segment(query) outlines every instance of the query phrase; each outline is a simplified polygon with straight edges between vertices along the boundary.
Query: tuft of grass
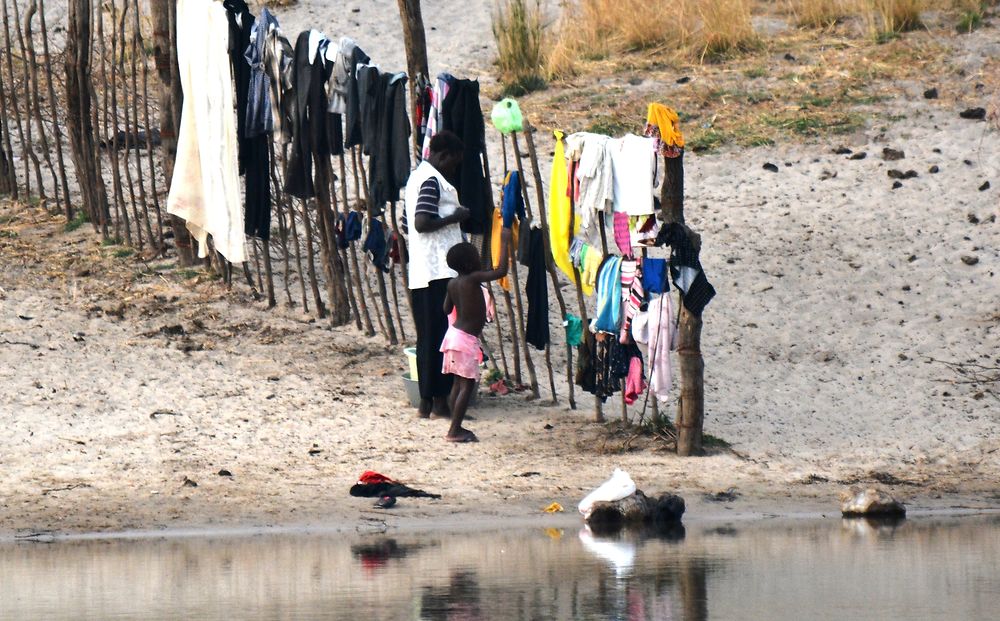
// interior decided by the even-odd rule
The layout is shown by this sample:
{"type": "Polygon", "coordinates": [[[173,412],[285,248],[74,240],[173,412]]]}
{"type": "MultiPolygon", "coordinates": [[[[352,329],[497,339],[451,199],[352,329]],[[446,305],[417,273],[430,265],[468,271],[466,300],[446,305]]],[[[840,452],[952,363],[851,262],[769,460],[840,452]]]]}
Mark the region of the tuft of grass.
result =
{"type": "Polygon", "coordinates": [[[101,245],[106,247],[113,246],[118,246],[123,244],[124,240],[120,237],[110,237],[107,239],[102,241],[101,245]]]}
{"type": "Polygon", "coordinates": [[[834,101],[832,97],[819,96],[815,95],[808,95],[802,99],[800,103],[802,108],[807,108],[811,107],[816,108],[822,108],[829,107],[834,101]]]}
{"type": "Polygon", "coordinates": [[[983,21],[983,13],[980,11],[966,11],[960,14],[959,20],[956,26],[956,30],[960,33],[970,33],[980,27],[983,21]]]}
{"type": "Polygon", "coordinates": [[[728,141],[725,134],[713,128],[709,128],[704,131],[696,132],[690,137],[686,139],[686,147],[691,150],[697,152],[710,152],[717,149],[728,141]]]}
{"type": "Polygon", "coordinates": [[[923,0],[860,0],[862,4],[862,12],[870,34],[877,43],[884,43],[895,38],[901,33],[917,29],[923,25],[920,16],[923,5],[923,0]]]}
{"type": "Polygon", "coordinates": [[[617,53],[657,48],[682,49],[691,41],[694,24],[695,12],[693,7],[695,0],[576,0],[562,3],[562,15],[557,35],[550,49],[547,68],[549,77],[564,77],[576,74],[578,60],[599,60],[608,58],[617,53]]]}
{"type": "Polygon", "coordinates": [[[504,95],[518,96],[544,88],[546,84],[543,74],[543,69],[546,64],[543,42],[546,28],[543,18],[539,0],[535,0],[533,4],[528,0],[498,0],[492,21],[492,29],[498,52],[497,65],[504,95]]]}
{"type": "Polygon", "coordinates": [[[595,118],[585,130],[585,131],[598,134],[602,134],[615,137],[635,130],[635,123],[620,117],[607,115],[603,115],[595,118]]]}
{"type": "Polygon", "coordinates": [[[801,27],[810,28],[829,28],[851,14],[847,0],[790,0],[790,7],[797,24],[801,27]]]}
{"type": "Polygon", "coordinates": [[[0,238],[15,239],[19,237],[19,235],[16,231],[7,229],[2,229],[0,232],[0,238]]]}
{"type": "Polygon", "coordinates": [[[64,227],[64,231],[68,233],[76,230],[85,224],[89,222],[89,217],[87,213],[82,210],[78,210],[73,219],[67,222],[64,227]]]}
{"type": "Polygon", "coordinates": [[[749,0],[700,0],[698,10],[701,21],[701,27],[699,38],[702,59],[716,61],[759,48],[760,41],[752,25],[749,0]]]}
{"type": "Polygon", "coordinates": [[[749,79],[755,79],[764,77],[768,75],[768,71],[766,67],[762,66],[752,67],[744,71],[744,75],[749,79]]]}

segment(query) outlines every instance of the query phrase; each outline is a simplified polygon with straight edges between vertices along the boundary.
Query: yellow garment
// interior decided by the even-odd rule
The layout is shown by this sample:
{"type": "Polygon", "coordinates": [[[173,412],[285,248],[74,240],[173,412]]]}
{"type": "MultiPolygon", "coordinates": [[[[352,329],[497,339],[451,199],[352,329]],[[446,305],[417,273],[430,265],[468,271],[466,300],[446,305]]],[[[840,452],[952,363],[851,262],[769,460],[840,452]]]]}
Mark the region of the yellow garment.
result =
{"type": "Polygon", "coordinates": [[[655,125],[659,127],[661,141],[671,147],[684,148],[684,139],[679,128],[679,118],[676,112],[672,109],[662,104],[656,103],[650,103],[648,107],[647,120],[648,124],[655,125]]]}
{"type": "Polygon", "coordinates": [[[550,179],[549,213],[550,219],[550,250],[555,263],[567,276],[572,283],[575,279],[574,271],[569,254],[570,239],[579,229],[579,218],[575,222],[574,231],[570,232],[571,204],[568,194],[568,176],[564,151],[563,132],[556,130],[554,134],[556,141],[555,150],[550,179]]]}
{"type": "Polygon", "coordinates": [[[587,250],[583,260],[583,267],[581,271],[582,289],[587,296],[592,295],[596,282],[599,269],[604,257],[597,248],[590,246],[587,250]]]}
{"type": "MultiPolygon", "coordinates": [[[[501,235],[503,226],[501,208],[494,208],[493,217],[491,239],[491,261],[494,269],[500,266],[501,235]]],[[[515,249],[518,245],[519,225],[519,221],[515,218],[512,228],[512,242],[515,249]]],[[[508,275],[498,280],[499,285],[506,291],[510,292],[510,276],[508,275]]],[[[514,259],[511,249],[508,249],[509,253],[509,261],[514,259]]]]}
{"type": "Polygon", "coordinates": [[[558,502],[554,502],[549,505],[542,510],[547,513],[563,512],[564,510],[562,506],[558,502]]]}

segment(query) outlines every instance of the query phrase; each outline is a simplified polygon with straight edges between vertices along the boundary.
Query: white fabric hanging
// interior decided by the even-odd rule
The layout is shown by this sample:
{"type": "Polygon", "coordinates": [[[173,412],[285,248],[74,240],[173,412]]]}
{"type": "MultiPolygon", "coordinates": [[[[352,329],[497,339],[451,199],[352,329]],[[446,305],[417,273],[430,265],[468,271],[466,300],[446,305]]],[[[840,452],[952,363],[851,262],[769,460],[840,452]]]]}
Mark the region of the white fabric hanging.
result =
{"type": "Polygon", "coordinates": [[[166,211],[185,220],[188,229],[199,245],[199,257],[207,256],[207,237],[211,235],[216,250],[232,263],[244,262],[246,258],[243,205],[241,200],[237,158],[237,135],[230,59],[228,53],[228,24],[225,8],[215,0],[177,0],[177,50],[180,80],[184,96],[175,163],[166,211]]]}

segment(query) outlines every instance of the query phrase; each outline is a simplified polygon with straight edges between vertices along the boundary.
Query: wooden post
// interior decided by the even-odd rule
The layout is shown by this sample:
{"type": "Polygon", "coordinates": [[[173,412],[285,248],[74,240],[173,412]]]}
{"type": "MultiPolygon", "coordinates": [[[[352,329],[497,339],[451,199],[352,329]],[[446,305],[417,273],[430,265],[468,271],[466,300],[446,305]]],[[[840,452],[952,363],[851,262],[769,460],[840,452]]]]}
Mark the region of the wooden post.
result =
{"type": "MultiPolygon", "coordinates": [[[[27,146],[19,103],[17,81],[13,67],[13,47],[10,33],[8,8],[6,0],[2,4],[4,32],[4,39],[6,50],[4,55],[7,72],[8,88],[7,92],[11,105],[10,109],[13,113],[18,136],[18,143],[22,152],[22,161],[24,165],[25,195],[29,200],[31,193],[30,187],[31,183],[29,163],[31,159],[23,154],[27,146]]],[[[75,51],[80,47],[81,43],[76,41],[71,48],[68,40],[67,47],[67,65],[71,60],[70,52],[75,51]]],[[[70,27],[74,26],[73,19],[73,3],[71,3],[69,17],[70,27]]],[[[82,43],[86,49],[89,56],[89,38],[82,43]]],[[[76,0],[89,9],[90,1],[76,0]]],[[[69,88],[69,81],[72,77],[68,75],[67,88],[69,88]]],[[[85,22],[89,29],[89,19],[85,22]]],[[[81,28],[81,24],[76,24],[77,28],[81,28]]],[[[68,112],[72,113],[72,105],[68,112]]]]}
{"type": "MultiPolygon", "coordinates": [[[[362,287],[362,277],[357,255],[356,242],[350,241],[349,248],[351,267],[351,272],[357,293],[358,301],[364,324],[365,335],[371,336],[375,334],[366,301],[370,298],[370,292],[367,287],[362,287]]],[[[343,202],[343,211],[345,218],[349,215],[348,197],[346,192],[347,180],[345,157],[342,153],[339,157],[341,198],[343,202]]],[[[369,284],[365,278],[364,285],[369,284]]]]}
{"type": "MultiPolygon", "coordinates": [[[[35,48],[32,26],[32,22],[38,11],[38,5],[37,0],[31,0],[25,15],[22,41],[27,40],[27,54],[25,61],[30,79],[31,89],[29,97],[29,103],[34,109],[34,115],[38,129],[44,160],[52,178],[54,188],[53,193],[58,211],[64,211],[63,202],[61,197],[58,174],[52,160],[51,151],[41,110],[41,98],[39,94],[39,81],[37,55],[35,48]]],[[[57,119],[53,118],[53,125],[55,128],[57,119]]]]}
{"type": "MultiPolygon", "coordinates": [[[[26,153],[33,165],[35,173],[39,197],[44,204],[47,198],[41,172],[41,160],[39,159],[33,144],[32,125],[32,106],[31,87],[32,82],[29,67],[28,54],[26,50],[24,38],[21,28],[20,10],[14,10],[15,22],[15,32],[19,44],[23,75],[25,98],[25,108],[27,116],[25,140],[23,144],[22,155],[26,153]]],[[[40,131],[41,137],[44,142],[44,131],[40,131]]],[[[12,51],[12,48],[8,47],[8,52],[12,51]]]]}
{"type": "Polygon", "coordinates": [[[71,152],[81,189],[85,208],[93,217],[107,213],[107,199],[103,183],[95,163],[97,150],[93,140],[94,128],[91,111],[91,87],[90,83],[91,67],[90,43],[91,37],[91,0],[69,0],[69,6],[66,51],[66,69],[67,124],[71,152]]]}
{"type": "Polygon", "coordinates": [[[67,220],[72,220],[73,212],[69,194],[69,189],[66,170],[61,127],[57,110],[57,100],[55,92],[48,38],[48,31],[46,21],[44,0],[39,0],[39,14],[45,64],[45,70],[51,117],[57,149],[57,159],[59,170],[62,194],[67,220]]]}
{"type": "MultiPolygon", "coordinates": [[[[702,319],[692,313],[681,303],[678,331],[678,351],[680,383],[681,387],[676,420],[677,434],[677,453],[681,456],[702,455],[703,447],[704,392],[704,363],[700,348],[702,319]]],[[[684,223],[683,204],[683,153],[676,158],[664,158],[666,175],[661,190],[661,202],[662,218],[665,223],[684,223]]],[[[700,237],[692,231],[688,230],[693,246],[700,251],[700,237]]]]}
{"type": "MultiPolygon", "coordinates": [[[[176,55],[176,4],[170,0],[150,0],[154,48],[154,65],[160,81],[160,91],[159,95],[160,109],[161,162],[167,191],[169,190],[172,179],[177,147],[177,133],[179,129],[183,98],[176,55]]],[[[182,219],[169,213],[166,219],[173,233],[179,266],[190,266],[195,264],[195,255],[191,237],[182,219]]]]}
{"type": "MultiPolygon", "coordinates": [[[[549,232],[542,180],[537,154],[532,135],[533,127],[525,120],[523,128],[530,162],[535,182],[539,216],[542,228],[544,249],[546,260],[546,266],[560,310],[561,317],[565,319],[567,312],[566,302],[562,293],[552,257],[549,232]]],[[[568,385],[570,409],[576,410],[572,348],[567,341],[566,348],[566,369],[568,385]]]]}
{"type": "MultiPolygon", "coordinates": [[[[404,36],[404,43],[407,61],[408,82],[411,106],[411,116],[415,128],[419,125],[420,119],[416,116],[417,101],[417,79],[420,75],[429,80],[428,60],[424,27],[422,19],[420,0],[397,0],[404,36]]],[[[412,135],[415,153],[419,160],[421,146],[418,142],[419,132],[413,130],[412,135]]]]}

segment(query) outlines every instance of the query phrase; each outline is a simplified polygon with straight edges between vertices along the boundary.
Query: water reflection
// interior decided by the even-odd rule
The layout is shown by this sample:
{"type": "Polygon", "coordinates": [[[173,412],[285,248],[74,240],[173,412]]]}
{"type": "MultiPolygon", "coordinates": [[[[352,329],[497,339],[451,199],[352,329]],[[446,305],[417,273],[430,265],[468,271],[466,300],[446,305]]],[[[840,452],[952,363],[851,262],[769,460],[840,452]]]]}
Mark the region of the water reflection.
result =
{"type": "Polygon", "coordinates": [[[0,619],[383,619],[474,620],[601,619],[632,620],[938,618],[993,619],[1000,599],[1000,517],[918,519],[892,523],[846,520],[687,525],[686,529],[599,536],[584,529],[360,537],[295,535],[141,541],[114,540],[0,545],[0,619]]]}

